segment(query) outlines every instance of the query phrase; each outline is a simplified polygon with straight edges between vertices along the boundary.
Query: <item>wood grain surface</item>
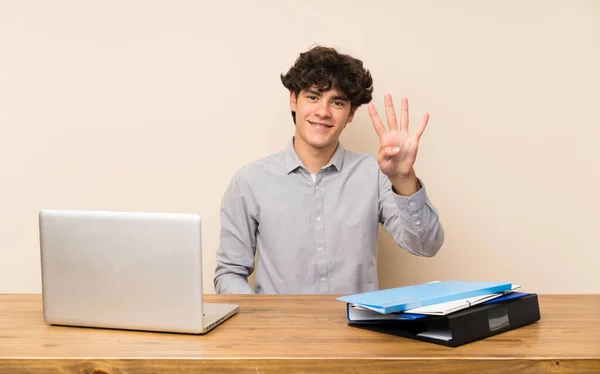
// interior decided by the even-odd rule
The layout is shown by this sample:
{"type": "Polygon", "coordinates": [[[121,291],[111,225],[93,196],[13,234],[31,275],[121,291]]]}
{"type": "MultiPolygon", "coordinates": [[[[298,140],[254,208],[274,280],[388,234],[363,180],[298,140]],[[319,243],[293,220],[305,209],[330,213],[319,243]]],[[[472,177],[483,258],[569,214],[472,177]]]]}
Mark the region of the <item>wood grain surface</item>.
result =
{"type": "Polygon", "coordinates": [[[539,295],[541,320],[534,324],[455,348],[451,348],[351,327],[346,324],[345,304],[328,295],[205,295],[206,302],[232,302],[240,305],[240,313],[205,335],[192,335],[74,327],[50,326],[43,321],[41,295],[0,295],[0,373],[93,373],[97,374],[162,373],[236,373],[340,372],[345,373],[367,372],[380,373],[454,373],[475,372],[500,373],[517,371],[521,373],[600,373],[600,295],[539,295]]]}

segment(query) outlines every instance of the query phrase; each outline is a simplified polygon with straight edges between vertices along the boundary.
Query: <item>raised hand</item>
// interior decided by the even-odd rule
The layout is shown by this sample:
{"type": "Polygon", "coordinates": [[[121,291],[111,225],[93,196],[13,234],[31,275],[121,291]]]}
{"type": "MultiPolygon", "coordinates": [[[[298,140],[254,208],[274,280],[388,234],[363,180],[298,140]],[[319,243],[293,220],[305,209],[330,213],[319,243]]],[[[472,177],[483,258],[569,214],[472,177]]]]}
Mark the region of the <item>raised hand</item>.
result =
{"type": "Polygon", "coordinates": [[[400,128],[399,129],[391,95],[386,93],[384,101],[389,131],[386,129],[382,121],[378,115],[373,103],[368,104],[368,109],[374,128],[378,135],[380,140],[380,146],[377,159],[381,171],[389,178],[396,189],[401,185],[407,186],[408,181],[416,187],[416,178],[413,167],[416,159],[418,149],[419,141],[427,125],[429,118],[429,113],[424,115],[421,124],[411,136],[408,130],[408,102],[406,98],[402,98],[401,103],[401,107],[400,128]]]}

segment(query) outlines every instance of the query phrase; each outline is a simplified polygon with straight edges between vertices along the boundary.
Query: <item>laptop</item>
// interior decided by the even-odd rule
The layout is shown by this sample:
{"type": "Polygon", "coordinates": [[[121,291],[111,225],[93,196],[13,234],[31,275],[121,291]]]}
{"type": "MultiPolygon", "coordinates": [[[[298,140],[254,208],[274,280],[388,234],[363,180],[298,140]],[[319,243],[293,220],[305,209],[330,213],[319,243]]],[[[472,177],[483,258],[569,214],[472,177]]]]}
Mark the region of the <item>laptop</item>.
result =
{"type": "Polygon", "coordinates": [[[202,241],[200,216],[195,214],[68,210],[54,210],[48,209],[39,211],[39,221],[42,281],[43,315],[47,324],[56,325],[180,333],[204,334],[234,315],[240,310],[237,304],[204,303],[202,281],[202,241]]]}

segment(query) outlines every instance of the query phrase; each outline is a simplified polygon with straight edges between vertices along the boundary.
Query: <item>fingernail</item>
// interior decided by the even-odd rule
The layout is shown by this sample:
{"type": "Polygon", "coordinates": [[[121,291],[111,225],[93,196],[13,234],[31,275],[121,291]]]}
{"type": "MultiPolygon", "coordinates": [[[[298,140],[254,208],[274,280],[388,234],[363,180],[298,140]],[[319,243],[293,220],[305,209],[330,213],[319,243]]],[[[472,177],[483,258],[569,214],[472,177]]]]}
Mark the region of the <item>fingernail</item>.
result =
{"type": "Polygon", "coordinates": [[[397,152],[401,149],[399,147],[395,147],[392,149],[393,152],[397,152]]]}

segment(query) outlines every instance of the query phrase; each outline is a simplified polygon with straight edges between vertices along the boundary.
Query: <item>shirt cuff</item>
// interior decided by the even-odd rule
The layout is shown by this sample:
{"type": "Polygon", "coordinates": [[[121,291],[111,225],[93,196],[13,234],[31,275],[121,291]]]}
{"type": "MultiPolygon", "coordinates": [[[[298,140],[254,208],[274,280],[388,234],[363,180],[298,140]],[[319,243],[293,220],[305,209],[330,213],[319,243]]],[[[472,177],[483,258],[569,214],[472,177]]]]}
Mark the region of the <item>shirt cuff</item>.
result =
{"type": "Polygon", "coordinates": [[[418,177],[417,180],[420,186],[419,190],[409,197],[396,194],[392,189],[393,196],[396,203],[399,208],[410,213],[416,213],[420,211],[423,207],[425,203],[426,199],[426,194],[424,184],[418,177]]]}

